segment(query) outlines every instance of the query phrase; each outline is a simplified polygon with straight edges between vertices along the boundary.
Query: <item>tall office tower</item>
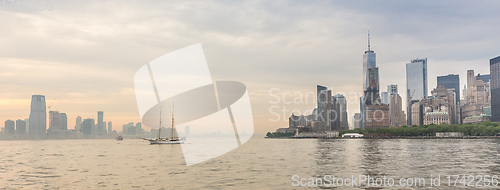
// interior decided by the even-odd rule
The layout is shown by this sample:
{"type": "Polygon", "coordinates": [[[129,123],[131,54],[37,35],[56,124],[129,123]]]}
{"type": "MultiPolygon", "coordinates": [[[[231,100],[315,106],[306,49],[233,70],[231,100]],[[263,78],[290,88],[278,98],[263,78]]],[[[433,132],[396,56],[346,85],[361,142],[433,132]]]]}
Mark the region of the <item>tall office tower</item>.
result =
{"type": "Polygon", "coordinates": [[[76,118],[76,122],[75,129],[76,131],[80,131],[82,122],[82,117],[78,116],[76,118]]]}
{"type": "Polygon", "coordinates": [[[93,119],[87,118],[89,119],[84,119],[81,126],[81,130],[85,136],[86,137],[88,137],[93,134],[92,133],[94,126],[94,119],[93,119]]]}
{"type": "Polygon", "coordinates": [[[108,133],[107,130],[107,126],[106,128],[107,124],[106,121],[103,121],[103,125],[102,123],[103,127],[103,134],[107,134],[108,133]]]}
{"type": "Polygon", "coordinates": [[[41,95],[33,95],[32,98],[31,103],[31,107],[29,119],[29,124],[30,138],[46,138],[47,120],[47,118],[45,96],[41,95]]]}
{"type": "Polygon", "coordinates": [[[190,127],[189,126],[185,126],[185,137],[189,137],[190,135],[190,127]]]}
{"type": "Polygon", "coordinates": [[[491,107],[491,121],[498,122],[500,122],[500,56],[490,59],[490,77],[491,107]]]}
{"type": "Polygon", "coordinates": [[[317,97],[316,95],[317,101],[317,105],[316,109],[317,113],[315,118],[313,119],[316,121],[325,121],[325,118],[323,118],[323,115],[322,115],[325,109],[326,97],[325,95],[321,93],[322,91],[327,90],[327,87],[319,85],[317,85],[317,97]]]}
{"type": "Polygon", "coordinates": [[[15,122],[11,120],[6,120],[5,123],[5,133],[8,134],[12,135],[15,134],[15,122]]]}
{"type": "Polygon", "coordinates": [[[16,120],[16,134],[21,135],[27,134],[26,133],[26,122],[23,120],[20,119],[16,120]]]}
{"type": "Polygon", "coordinates": [[[427,58],[423,59],[417,59],[411,60],[411,62],[406,64],[406,75],[407,97],[407,125],[411,127],[412,121],[412,112],[411,105],[413,100],[421,100],[429,95],[427,90],[428,86],[427,71],[427,58]]]}
{"type": "Polygon", "coordinates": [[[323,103],[319,101],[327,101],[324,99],[325,100],[320,100],[320,97],[321,91],[326,90],[327,90],[327,87],[319,85],[317,85],[317,108],[316,106],[318,113],[321,108],[319,107],[324,104],[323,103]]]}
{"type": "Polygon", "coordinates": [[[68,130],[67,125],[67,117],[66,113],[59,113],[59,120],[58,125],[59,123],[59,128],[57,129],[62,130],[68,130]]]}
{"type": "Polygon", "coordinates": [[[29,118],[28,118],[24,119],[24,120],[26,124],[26,133],[29,133],[29,118]]]}
{"type": "Polygon", "coordinates": [[[49,111],[49,129],[52,130],[58,130],[59,128],[59,121],[60,123],[59,117],[60,115],[58,111],[49,111]]]}
{"type": "Polygon", "coordinates": [[[320,110],[319,113],[321,115],[326,127],[326,130],[332,130],[333,128],[332,112],[333,108],[333,100],[331,90],[324,90],[319,93],[321,93],[320,96],[322,101],[323,107],[322,105],[323,110],[320,110]]]}
{"type": "Polygon", "coordinates": [[[369,69],[371,68],[375,68],[376,66],[376,54],[370,48],[370,37],[368,32],[368,50],[366,51],[365,52],[363,56],[363,91],[367,91],[366,90],[370,85],[371,81],[369,78],[369,69]]]}
{"type": "Polygon", "coordinates": [[[389,109],[390,117],[390,127],[398,127],[402,126],[407,125],[406,119],[406,115],[405,114],[402,110],[402,99],[400,95],[398,94],[391,96],[390,111],[389,109]]]}
{"type": "Polygon", "coordinates": [[[361,117],[361,113],[355,113],[355,115],[353,117],[353,122],[352,120],[353,126],[354,129],[361,128],[361,122],[362,118],[361,117]]]}
{"type": "Polygon", "coordinates": [[[398,86],[393,84],[387,86],[387,91],[389,92],[389,96],[397,95],[398,93],[398,86]]]}
{"type": "Polygon", "coordinates": [[[345,96],[344,96],[340,94],[337,94],[334,96],[339,105],[338,110],[339,110],[337,114],[332,118],[336,119],[340,119],[339,123],[340,123],[339,131],[342,130],[348,130],[349,128],[348,120],[347,103],[345,96]]]}
{"type": "Polygon", "coordinates": [[[103,111],[98,111],[97,114],[98,115],[97,122],[97,132],[98,134],[102,134],[104,130],[103,119],[103,111]]]}
{"type": "Polygon", "coordinates": [[[473,96],[474,83],[476,82],[476,78],[474,74],[474,70],[468,70],[467,73],[467,102],[472,103],[474,103],[473,99],[476,99],[473,96]]]}
{"type": "Polygon", "coordinates": [[[111,134],[113,132],[112,129],[112,122],[110,122],[112,121],[108,122],[108,134],[111,134]]]}
{"type": "MultiPolygon", "coordinates": [[[[372,81],[370,78],[370,70],[371,72],[371,78],[376,80],[377,86],[378,88],[378,67],[376,70],[376,54],[371,50],[370,41],[370,36],[368,31],[368,50],[364,52],[363,59],[363,92],[366,96],[366,92],[370,87],[370,85],[372,81]]],[[[366,107],[366,101],[367,97],[361,97],[360,96],[360,100],[361,128],[365,130],[365,115],[364,111],[366,107]]]]}
{"type": "Polygon", "coordinates": [[[440,86],[440,85],[443,86],[448,89],[453,89],[453,92],[455,92],[456,98],[457,103],[460,103],[460,84],[459,75],[449,74],[450,75],[442,76],[438,76],[437,79],[437,85],[440,86]]]}

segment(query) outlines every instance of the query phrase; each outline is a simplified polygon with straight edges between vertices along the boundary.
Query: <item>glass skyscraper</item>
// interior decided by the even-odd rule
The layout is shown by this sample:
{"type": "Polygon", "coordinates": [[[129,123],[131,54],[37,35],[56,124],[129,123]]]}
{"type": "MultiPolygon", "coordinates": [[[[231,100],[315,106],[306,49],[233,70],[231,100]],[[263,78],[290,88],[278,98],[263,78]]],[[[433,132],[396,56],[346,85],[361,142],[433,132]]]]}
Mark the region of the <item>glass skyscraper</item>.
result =
{"type": "Polygon", "coordinates": [[[427,69],[427,58],[423,59],[417,59],[411,60],[411,62],[406,64],[406,75],[407,97],[407,123],[410,127],[411,123],[411,100],[421,100],[426,97],[427,97],[428,93],[427,88],[428,88],[427,69]]]}
{"type": "Polygon", "coordinates": [[[46,106],[45,96],[41,95],[34,95],[32,96],[31,105],[31,109],[29,119],[29,127],[30,137],[33,138],[46,138],[47,123],[47,119],[46,106]]]}
{"type": "MultiPolygon", "coordinates": [[[[365,52],[363,56],[363,92],[367,89],[371,82],[370,80],[369,73],[369,69],[377,67],[376,66],[376,54],[370,48],[370,42],[369,33],[368,36],[368,50],[366,51],[365,52]]],[[[377,74],[377,79],[378,77],[378,73],[377,74]]],[[[378,82],[378,81],[379,80],[375,81],[378,82]]],[[[377,71],[378,72],[378,68],[377,71]]]]}
{"type": "Polygon", "coordinates": [[[437,79],[437,85],[440,86],[440,85],[443,86],[448,89],[454,89],[453,91],[455,92],[457,104],[458,103],[460,102],[460,82],[459,75],[449,74],[450,75],[442,76],[438,76],[437,79]]]}
{"type": "Polygon", "coordinates": [[[500,56],[490,59],[490,79],[491,99],[491,121],[498,122],[500,122],[500,56]]]}

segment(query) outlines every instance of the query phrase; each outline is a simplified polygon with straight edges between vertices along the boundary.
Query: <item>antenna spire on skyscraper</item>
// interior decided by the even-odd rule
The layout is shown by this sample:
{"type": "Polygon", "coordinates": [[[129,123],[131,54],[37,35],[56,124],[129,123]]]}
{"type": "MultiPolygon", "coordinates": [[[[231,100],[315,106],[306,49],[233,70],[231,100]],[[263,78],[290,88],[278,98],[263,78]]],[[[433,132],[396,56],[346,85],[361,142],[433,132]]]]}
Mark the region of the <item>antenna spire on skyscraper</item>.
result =
{"type": "Polygon", "coordinates": [[[370,34],[368,29],[368,51],[370,51],[370,34]]]}

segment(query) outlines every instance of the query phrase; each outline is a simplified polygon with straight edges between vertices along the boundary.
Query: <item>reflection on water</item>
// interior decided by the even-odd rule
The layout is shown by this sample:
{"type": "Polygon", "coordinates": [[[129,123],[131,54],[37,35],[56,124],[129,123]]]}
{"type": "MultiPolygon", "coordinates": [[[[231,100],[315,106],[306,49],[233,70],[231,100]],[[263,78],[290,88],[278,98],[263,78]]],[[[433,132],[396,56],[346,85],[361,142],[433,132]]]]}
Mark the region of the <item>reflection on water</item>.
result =
{"type": "MultiPolygon", "coordinates": [[[[147,142],[137,139],[120,141],[110,140],[64,140],[30,141],[0,141],[0,188],[54,189],[58,188],[67,189],[163,189],[186,188],[197,189],[202,188],[219,189],[227,188],[250,189],[297,189],[292,184],[292,176],[297,175],[302,178],[321,177],[328,175],[345,178],[362,175],[368,175],[372,177],[413,178],[427,178],[441,174],[441,183],[444,183],[444,175],[462,174],[481,175],[500,175],[500,141],[491,139],[474,140],[442,139],[398,139],[376,140],[354,139],[272,139],[252,138],[249,142],[230,152],[214,159],[187,167],[182,154],[183,150],[180,145],[151,145],[147,142]]],[[[360,189],[370,188],[361,185],[360,189]]],[[[318,187],[309,187],[309,189],[318,189],[318,187]]]]}
{"type": "MultiPolygon", "coordinates": [[[[419,140],[417,139],[383,139],[379,140],[363,139],[344,139],[342,140],[318,140],[316,144],[316,149],[315,160],[317,164],[315,173],[312,177],[318,177],[322,178],[326,175],[332,175],[336,177],[347,178],[356,177],[360,175],[368,175],[373,178],[377,178],[390,177],[398,180],[401,178],[421,178],[430,179],[431,175],[434,177],[441,175],[441,182],[443,186],[447,182],[446,175],[496,175],[500,176],[500,140],[432,139],[419,140]]],[[[442,186],[439,188],[448,188],[453,189],[453,187],[442,186]]],[[[360,188],[370,188],[363,184],[360,188]]],[[[425,188],[431,188],[428,183],[425,188]]]]}

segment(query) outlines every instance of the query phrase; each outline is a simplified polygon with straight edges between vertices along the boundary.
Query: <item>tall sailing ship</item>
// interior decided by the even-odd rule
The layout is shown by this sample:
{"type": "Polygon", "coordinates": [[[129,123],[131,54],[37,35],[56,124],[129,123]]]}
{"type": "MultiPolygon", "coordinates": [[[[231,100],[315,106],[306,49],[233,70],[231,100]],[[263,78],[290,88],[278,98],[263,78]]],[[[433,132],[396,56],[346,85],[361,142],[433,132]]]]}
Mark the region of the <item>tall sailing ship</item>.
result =
{"type": "Polygon", "coordinates": [[[143,139],[149,141],[151,145],[156,144],[180,144],[184,143],[186,139],[184,138],[174,137],[174,126],[175,128],[174,121],[174,115],[173,113],[174,109],[174,105],[172,108],[171,121],[172,123],[171,134],[170,138],[161,138],[161,127],[162,129],[161,122],[161,116],[162,108],[160,108],[160,122],[158,138],[156,139],[143,139]]]}

